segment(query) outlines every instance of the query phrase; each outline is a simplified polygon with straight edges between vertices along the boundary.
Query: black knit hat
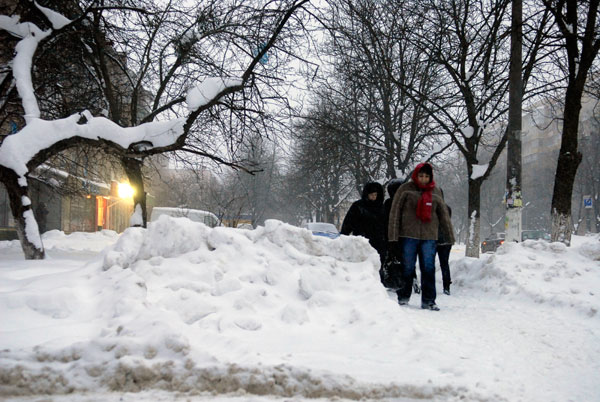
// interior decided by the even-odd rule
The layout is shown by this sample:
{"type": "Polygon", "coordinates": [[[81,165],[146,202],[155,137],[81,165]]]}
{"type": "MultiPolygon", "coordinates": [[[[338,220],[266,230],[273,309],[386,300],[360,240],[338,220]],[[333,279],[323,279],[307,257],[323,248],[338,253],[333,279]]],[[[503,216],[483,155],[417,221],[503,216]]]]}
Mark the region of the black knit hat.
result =
{"type": "Polygon", "coordinates": [[[378,193],[376,202],[378,203],[382,203],[383,201],[384,196],[383,191],[383,187],[380,183],[376,182],[367,182],[363,188],[362,194],[362,198],[366,200],[368,195],[368,194],[375,193],[376,191],[377,195],[378,193]]]}
{"type": "Polygon", "coordinates": [[[431,178],[433,175],[433,173],[432,168],[430,164],[427,163],[423,165],[419,171],[419,173],[423,173],[428,174],[431,178]]]}
{"type": "Polygon", "coordinates": [[[386,183],[387,189],[390,198],[394,198],[393,197],[397,189],[409,179],[407,178],[402,178],[404,179],[399,178],[395,178],[390,180],[386,183]]]}
{"type": "Polygon", "coordinates": [[[370,183],[366,183],[363,190],[363,194],[367,195],[368,194],[377,192],[378,193],[382,192],[382,185],[376,182],[368,182],[370,183]]]}

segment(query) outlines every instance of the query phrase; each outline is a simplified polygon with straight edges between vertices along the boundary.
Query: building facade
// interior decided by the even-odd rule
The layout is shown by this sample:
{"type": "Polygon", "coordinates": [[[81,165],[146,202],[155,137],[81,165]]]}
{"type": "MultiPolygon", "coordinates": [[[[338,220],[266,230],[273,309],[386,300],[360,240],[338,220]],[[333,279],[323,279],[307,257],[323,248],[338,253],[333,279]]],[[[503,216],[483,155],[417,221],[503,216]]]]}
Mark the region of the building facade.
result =
{"type": "MultiPolygon", "coordinates": [[[[29,179],[29,195],[31,199],[33,210],[41,233],[52,230],[59,230],[68,234],[74,232],[91,232],[103,230],[113,230],[120,233],[129,226],[129,220],[133,210],[133,203],[130,197],[120,197],[118,191],[118,182],[113,181],[109,184],[89,181],[59,171],[50,180],[46,174],[42,177],[33,177],[29,179]],[[73,191],[77,186],[80,191],[73,191]]],[[[16,229],[7,194],[4,187],[0,185],[0,240],[10,240],[17,239],[16,229]]],[[[152,197],[148,197],[151,203],[152,197]]]]}

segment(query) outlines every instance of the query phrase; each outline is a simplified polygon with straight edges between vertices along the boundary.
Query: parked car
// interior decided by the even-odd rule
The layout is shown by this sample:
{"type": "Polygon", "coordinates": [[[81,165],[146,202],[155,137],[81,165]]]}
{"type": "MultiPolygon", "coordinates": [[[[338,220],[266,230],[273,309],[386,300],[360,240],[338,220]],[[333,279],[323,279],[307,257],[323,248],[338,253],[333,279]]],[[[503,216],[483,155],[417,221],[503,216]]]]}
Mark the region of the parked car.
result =
{"type": "Polygon", "coordinates": [[[331,239],[339,238],[340,234],[336,226],[330,223],[316,222],[310,222],[303,225],[303,227],[311,231],[313,235],[327,237],[331,239]]]}
{"type": "Polygon", "coordinates": [[[483,241],[481,243],[481,249],[482,253],[491,252],[495,252],[499,246],[503,244],[505,240],[505,233],[498,233],[491,235],[483,241]]]}
{"type": "Polygon", "coordinates": [[[196,222],[201,222],[210,227],[222,226],[217,216],[211,212],[200,210],[184,208],[160,207],[153,207],[151,214],[151,221],[156,221],[162,215],[167,215],[173,217],[185,217],[196,222]]]}
{"type": "Polygon", "coordinates": [[[543,240],[550,241],[551,240],[551,236],[547,233],[542,230],[523,230],[521,234],[521,239],[522,241],[529,240],[537,240],[541,239],[543,240]]]}

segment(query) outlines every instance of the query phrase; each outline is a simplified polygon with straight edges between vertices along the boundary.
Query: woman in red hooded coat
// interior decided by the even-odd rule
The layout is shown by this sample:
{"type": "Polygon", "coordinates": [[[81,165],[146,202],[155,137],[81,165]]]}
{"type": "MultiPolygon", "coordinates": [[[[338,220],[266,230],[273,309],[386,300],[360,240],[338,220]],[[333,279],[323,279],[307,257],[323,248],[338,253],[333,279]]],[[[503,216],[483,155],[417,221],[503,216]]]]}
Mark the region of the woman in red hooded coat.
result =
{"type": "Polygon", "coordinates": [[[435,280],[435,259],[438,230],[441,224],[444,231],[449,234],[449,243],[454,244],[453,231],[449,215],[440,190],[436,186],[433,176],[433,167],[428,163],[420,163],[414,170],[411,176],[411,180],[400,187],[396,192],[393,199],[388,224],[388,232],[389,250],[402,261],[402,286],[397,290],[399,304],[404,305],[408,303],[412,292],[412,279],[414,275],[417,256],[420,256],[423,263],[420,267],[421,273],[421,308],[432,310],[439,310],[435,302],[436,297],[435,280]]]}

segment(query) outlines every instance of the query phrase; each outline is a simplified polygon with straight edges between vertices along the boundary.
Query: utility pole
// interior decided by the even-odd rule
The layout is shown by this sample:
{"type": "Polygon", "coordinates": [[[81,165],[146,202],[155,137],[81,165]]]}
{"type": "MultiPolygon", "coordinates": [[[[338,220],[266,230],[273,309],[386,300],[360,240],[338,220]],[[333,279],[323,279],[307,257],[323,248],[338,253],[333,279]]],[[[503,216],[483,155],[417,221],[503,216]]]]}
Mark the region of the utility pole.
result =
{"type": "Polygon", "coordinates": [[[507,155],[507,170],[505,200],[506,209],[505,223],[506,241],[521,241],[522,198],[521,173],[522,168],[521,162],[522,99],[522,0],[512,0],[511,45],[511,55],[509,75],[509,109],[507,155]]]}

